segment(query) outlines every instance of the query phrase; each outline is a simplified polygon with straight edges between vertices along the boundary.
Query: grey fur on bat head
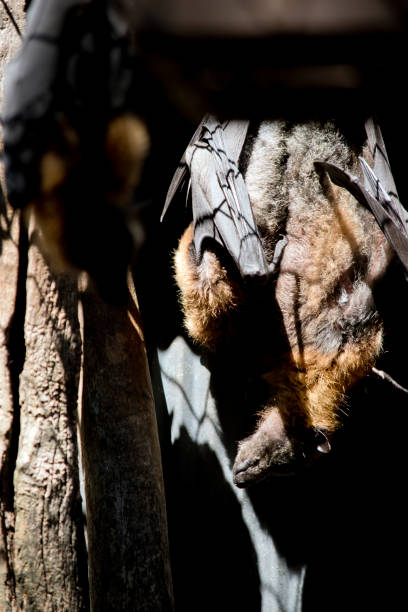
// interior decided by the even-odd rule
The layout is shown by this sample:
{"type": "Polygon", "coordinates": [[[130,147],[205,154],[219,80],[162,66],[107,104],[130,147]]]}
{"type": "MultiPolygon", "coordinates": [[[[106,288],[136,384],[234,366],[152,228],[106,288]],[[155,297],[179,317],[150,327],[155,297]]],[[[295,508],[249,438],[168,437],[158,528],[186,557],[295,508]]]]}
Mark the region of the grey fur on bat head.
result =
{"type": "Polygon", "coordinates": [[[347,190],[333,184],[326,173],[315,168],[315,160],[333,163],[353,175],[360,176],[359,155],[372,167],[372,156],[361,135],[354,140],[344,134],[334,122],[287,123],[283,121],[264,121],[248,137],[240,160],[254,216],[268,262],[272,262],[277,245],[284,235],[287,241],[280,256],[279,269],[265,290],[261,308],[254,317],[252,290],[243,284],[223,257],[209,246],[200,259],[195,252],[192,225],[183,234],[175,255],[175,275],[179,288],[185,326],[192,340],[213,354],[229,345],[246,355],[248,362],[256,362],[251,371],[251,378],[267,389],[261,404],[253,406],[254,432],[239,443],[233,471],[236,486],[247,486],[274,474],[294,473],[330,449],[330,439],[340,425],[345,395],[354,384],[369,372],[382,348],[382,324],[373,299],[373,288],[385,272],[392,256],[390,247],[372,215],[347,190]],[[258,337],[256,344],[247,338],[258,337]]]}

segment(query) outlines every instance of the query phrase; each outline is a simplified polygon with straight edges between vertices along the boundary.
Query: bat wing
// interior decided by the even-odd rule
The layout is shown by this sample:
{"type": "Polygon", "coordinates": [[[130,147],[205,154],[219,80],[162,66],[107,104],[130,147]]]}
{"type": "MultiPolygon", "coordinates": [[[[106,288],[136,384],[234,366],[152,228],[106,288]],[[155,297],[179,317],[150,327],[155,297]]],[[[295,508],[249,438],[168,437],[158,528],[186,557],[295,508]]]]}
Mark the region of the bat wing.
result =
{"type": "Polygon", "coordinates": [[[399,199],[385,146],[379,125],[371,118],[366,121],[365,127],[368,139],[368,144],[374,160],[373,171],[364,160],[360,158],[366,189],[376,198],[381,200],[384,207],[402,232],[408,235],[408,213],[402,205],[399,199]]]}
{"type": "MultiPolygon", "coordinates": [[[[362,170],[364,182],[333,164],[319,161],[315,162],[315,166],[326,171],[333,183],[348,190],[360,203],[371,211],[384,234],[403,265],[407,279],[408,277],[408,216],[398,198],[385,149],[382,140],[375,139],[373,151],[376,150],[374,169],[371,169],[364,159],[360,158],[360,163],[362,170]],[[382,182],[376,172],[376,170],[382,178],[382,182]]],[[[377,134],[381,135],[378,125],[376,128],[377,134]]]]}
{"type": "Polygon", "coordinates": [[[191,197],[194,231],[194,243],[199,260],[209,242],[216,243],[230,254],[244,280],[266,281],[271,271],[267,264],[259,234],[257,229],[244,179],[238,167],[238,160],[248,131],[248,122],[236,120],[226,122],[222,124],[212,116],[208,115],[202,121],[188,147],[174,176],[168,192],[162,218],[176,193],[187,188],[187,198],[191,190],[191,197]]]}
{"type": "Polygon", "coordinates": [[[190,147],[194,146],[199,139],[202,131],[205,120],[205,117],[197,128],[184,154],[181,159],[178,167],[173,177],[169,187],[160,220],[162,222],[167,211],[170,205],[177,193],[181,192],[188,182],[187,193],[189,192],[190,184],[189,169],[186,160],[186,154],[190,147]]]}

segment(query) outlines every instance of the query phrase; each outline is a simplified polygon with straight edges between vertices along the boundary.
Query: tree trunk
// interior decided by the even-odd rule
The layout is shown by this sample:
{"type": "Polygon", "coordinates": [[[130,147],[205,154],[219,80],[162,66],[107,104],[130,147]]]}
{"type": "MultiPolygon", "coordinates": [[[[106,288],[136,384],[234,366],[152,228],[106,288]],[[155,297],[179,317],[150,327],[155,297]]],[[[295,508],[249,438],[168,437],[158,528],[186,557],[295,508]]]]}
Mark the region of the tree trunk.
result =
{"type": "Polygon", "coordinates": [[[53,276],[36,246],[32,244],[28,250],[24,226],[20,227],[18,216],[3,205],[1,219],[3,227],[0,279],[2,290],[0,305],[0,402],[0,451],[1,505],[0,610],[82,610],[87,608],[87,575],[79,492],[76,429],[77,383],[80,365],[80,337],[77,316],[77,294],[72,279],[53,276]]]}
{"type": "Polygon", "coordinates": [[[127,308],[115,308],[104,303],[93,290],[88,288],[83,295],[83,356],[82,447],[86,484],[90,569],[91,609],[98,612],[116,610],[146,612],[165,612],[173,608],[167,536],[167,525],[159,446],[153,398],[137,304],[133,300],[127,308]]]}
{"type": "MultiPolygon", "coordinates": [[[[16,452],[16,433],[18,418],[14,415],[16,404],[16,387],[18,387],[18,370],[19,364],[18,341],[14,333],[16,328],[13,324],[20,313],[16,312],[19,263],[20,259],[18,246],[19,242],[20,224],[19,215],[11,211],[6,202],[3,189],[4,179],[3,172],[0,165],[0,344],[0,609],[6,611],[16,609],[16,597],[12,555],[14,527],[14,502],[13,469],[16,452]]],[[[18,48],[20,39],[10,18],[0,5],[0,108],[2,108],[4,75],[5,67],[18,48]]],[[[17,22],[21,25],[24,21],[24,0],[13,0],[9,5],[17,22]]]]}
{"type": "Polygon", "coordinates": [[[52,275],[37,247],[33,244],[29,247],[27,279],[27,305],[25,321],[25,359],[20,381],[20,404],[21,408],[19,446],[14,478],[15,488],[15,517],[14,566],[17,604],[23,609],[36,610],[84,610],[87,606],[87,571],[79,490],[76,415],[81,348],[77,311],[77,298],[76,283],[70,278],[52,275]]]}

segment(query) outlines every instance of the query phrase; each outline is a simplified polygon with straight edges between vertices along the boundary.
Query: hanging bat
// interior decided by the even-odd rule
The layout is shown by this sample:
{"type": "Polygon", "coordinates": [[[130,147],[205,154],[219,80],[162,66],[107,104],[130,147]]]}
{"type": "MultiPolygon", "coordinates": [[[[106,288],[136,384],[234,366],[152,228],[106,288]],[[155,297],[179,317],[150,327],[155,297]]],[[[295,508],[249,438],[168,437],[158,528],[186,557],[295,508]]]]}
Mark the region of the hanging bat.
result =
{"type": "Polygon", "coordinates": [[[8,198],[13,207],[22,210],[25,216],[32,212],[36,223],[36,238],[55,268],[75,272],[87,271],[102,295],[111,302],[121,303],[127,299],[127,271],[134,247],[141,244],[143,230],[139,221],[135,191],[140,182],[150,143],[149,133],[145,122],[135,109],[133,88],[138,85],[134,78],[134,50],[120,2],[100,3],[87,0],[62,0],[56,3],[35,0],[28,13],[26,31],[20,51],[8,66],[5,81],[5,102],[3,112],[5,161],[8,198]]]}
{"type": "Polygon", "coordinates": [[[253,414],[259,414],[253,433],[239,443],[233,469],[233,480],[238,487],[247,486],[272,474],[295,472],[329,450],[331,437],[340,424],[345,393],[371,369],[382,349],[382,323],[373,298],[374,286],[384,275],[395,250],[406,270],[407,214],[399,202],[379,128],[372,119],[366,123],[366,138],[358,128],[350,135],[331,121],[308,121],[304,122],[264,121],[257,126],[236,123],[231,144],[224,123],[217,126],[205,119],[191,142],[169,191],[168,203],[183,186],[192,208],[192,222],[181,238],[175,257],[175,270],[186,329],[195,343],[211,353],[230,349],[229,355],[238,355],[249,378],[263,388],[262,403],[253,405],[253,414]],[[238,246],[246,232],[230,238],[230,232],[236,231],[231,219],[240,216],[243,210],[237,189],[227,178],[228,173],[239,180],[253,214],[245,208],[245,230],[257,248],[247,250],[248,260],[240,258],[238,246]],[[209,130],[223,134],[223,144],[208,146],[209,130]],[[194,150],[205,151],[206,162],[195,163],[194,150]],[[218,158],[230,160],[230,167],[221,174],[218,158]],[[236,130],[245,129],[240,152],[236,130]],[[220,215],[227,203],[237,210],[220,215]],[[264,280],[254,291],[253,277],[264,280]],[[257,251],[262,244],[263,256],[257,251]]]}

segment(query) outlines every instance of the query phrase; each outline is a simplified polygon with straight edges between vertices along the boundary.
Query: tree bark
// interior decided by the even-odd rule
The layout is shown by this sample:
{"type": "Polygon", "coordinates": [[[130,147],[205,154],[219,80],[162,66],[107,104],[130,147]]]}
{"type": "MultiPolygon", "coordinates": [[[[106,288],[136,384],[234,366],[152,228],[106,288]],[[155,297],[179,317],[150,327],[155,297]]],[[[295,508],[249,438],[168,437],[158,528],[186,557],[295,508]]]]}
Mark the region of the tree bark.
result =
{"type": "Polygon", "coordinates": [[[93,611],[162,612],[173,609],[173,601],[167,537],[167,524],[159,444],[153,398],[138,309],[134,300],[125,308],[116,308],[108,305],[89,287],[83,295],[83,347],[82,448],[86,487],[91,602],[93,611]]]}
{"type": "Polygon", "coordinates": [[[35,244],[31,244],[28,254],[27,287],[27,305],[24,330],[25,334],[25,359],[20,381],[20,404],[21,408],[19,446],[14,476],[15,498],[14,568],[16,583],[16,597],[18,606],[23,609],[44,611],[69,610],[73,612],[87,609],[87,572],[79,489],[76,415],[81,346],[77,312],[77,294],[75,281],[62,275],[53,275],[35,244]]]}
{"type": "MultiPolygon", "coordinates": [[[[14,499],[13,474],[13,465],[15,460],[16,438],[15,440],[16,422],[14,417],[16,384],[18,384],[18,350],[15,345],[15,328],[19,262],[19,247],[20,222],[19,215],[11,211],[7,204],[3,189],[4,179],[2,168],[0,166],[0,285],[1,289],[0,300],[0,609],[7,611],[16,609],[15,579],[13,569],[14,499]]],[[[0,7],[0,108],[2,107],[4,74],[5,67],[18,48],[20,40],[12,21],[2,7],[0,7]]],[[[9,5],[20,28],[24,20],[24,0],[13,0],[9,5]]],[[[1,123],[0,125],[0,146],[1,144],[1,123]]]]}
{"type": "Polygon", "coordinates": [[[15,585],[12,567],[12,549],[14,526],[13,456],[15,446],[11,444],[13,439],[14,411],[14,395],[16,379],[11,374],[16,371],[17,364],[10,361],[17,356],[15,352],[10,353],[10,339],[16,304],[19,255],[18,249],[19,223],[18,215],[12,214],[6,204],[0,182],[0,285],[1,289],[0,308],[0,607],[4,605],[4,610],[13,610],[15,603],[15,585]]]}
{"type": "Polygon", "coordinates": [[[3,198],[1,210],[2,237],[1,241],[0,280],[2,291],[0,302],[0,610],[82,610],[87,608],[87,576],[79,493],[76,430],[77,385],[80,365],[80,337],[77,316],[77,295],[75,282],[65,277],[54,277],[36,246],[32,244],[28,252],[25,228],[19,224],[19,215],[12,213],[3,198]]]}

